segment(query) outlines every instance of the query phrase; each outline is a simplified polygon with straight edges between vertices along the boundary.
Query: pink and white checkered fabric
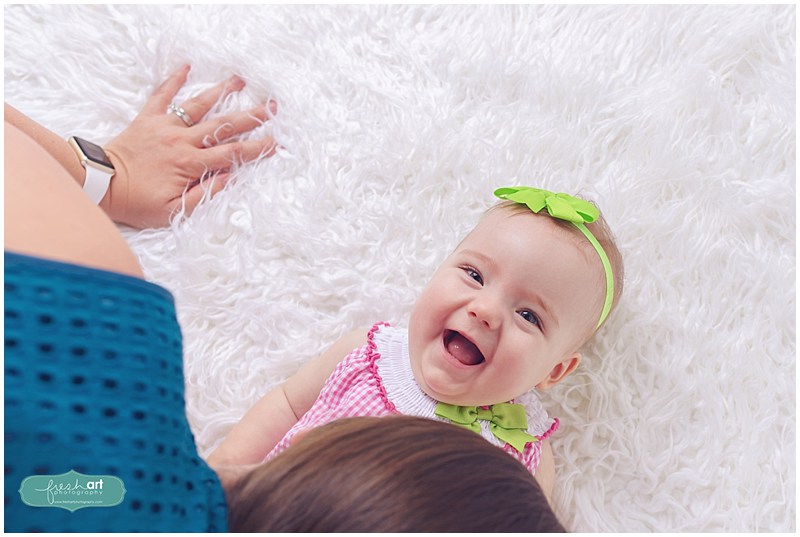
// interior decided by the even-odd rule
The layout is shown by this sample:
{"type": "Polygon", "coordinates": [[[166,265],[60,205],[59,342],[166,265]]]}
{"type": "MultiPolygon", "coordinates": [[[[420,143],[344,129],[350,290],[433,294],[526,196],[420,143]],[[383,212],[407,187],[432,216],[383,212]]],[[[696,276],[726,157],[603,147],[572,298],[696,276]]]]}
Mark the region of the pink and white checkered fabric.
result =
{"type": "Polygon", "coordinates": [[[341,361],[326,382],[313,406],[288,432],[268,455],[265,460],[269,460],[287,448],[296,434],[301,431],[317,427],[341,418],[363,416],[381,416],[399,413],[387,397],[378,374],[376,361],[381,355],[377,352],[373,336],[382,324],[376,324],[369,332],[367,345],[354,350],[341,361]]]}
{"type": "MultiPolygon", "coordinates": [[[[354,350],[340,362],[326,382],[313,406],[289,431],[268,455],[265,460],[275,457],[290,445],[295,435],[302,431],[320,426],[341,418],[361,416],[380,416],[400,414],[395,405],[388,397],[378,370],[377,360],[381,358],[381,349],[377,348],[374,336],[386,323],[377,323],[369,332],[367,345],[354,350]]],[[[520,461],[533,474],[540,463],[541,441],[527,443],[522,454],[507,443],[501,448],[520,461]]],[[[553,420],[549,430],[537,436],[538,441],[546,438],[558,428],[558,420],[553,420]]],[[[391,356],[396,359],[401,357],[391,356]]]]}

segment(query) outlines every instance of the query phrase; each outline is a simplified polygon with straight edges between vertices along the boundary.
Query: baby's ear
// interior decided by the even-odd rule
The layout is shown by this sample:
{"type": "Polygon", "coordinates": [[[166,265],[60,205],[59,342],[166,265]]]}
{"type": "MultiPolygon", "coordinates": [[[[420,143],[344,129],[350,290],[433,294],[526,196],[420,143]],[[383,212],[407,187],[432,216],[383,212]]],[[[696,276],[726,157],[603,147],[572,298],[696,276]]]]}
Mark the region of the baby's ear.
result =
{"type": "Polygon", "coordinates": [[[564,360],[555,365],[544,380],[537,384],[536,388],[546,390],[556,385],[577,368],[581,360],[581,353],[575,353],[564,360]]]}

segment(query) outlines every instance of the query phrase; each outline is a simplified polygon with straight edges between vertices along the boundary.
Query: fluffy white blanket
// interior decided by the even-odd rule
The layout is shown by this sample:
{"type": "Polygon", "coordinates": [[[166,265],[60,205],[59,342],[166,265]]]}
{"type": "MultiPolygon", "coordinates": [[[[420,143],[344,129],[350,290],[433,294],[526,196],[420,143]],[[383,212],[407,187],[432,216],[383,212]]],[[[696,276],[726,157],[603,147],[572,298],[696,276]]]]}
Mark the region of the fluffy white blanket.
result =
{"type": "Polygon", "coordinates": [[[518,183],[583,194],[598,202],[616,233],[627,262],[626,294],[618,311],[590,346],[578,371],[543,398],[548,409],[563,422],[553,442],[557,468],[555,509],[568,528],[577,531],[794,531],[795,525],[795,8],[791,6],[546,7],[350,6],[5,6],[5,100],[62,135],[78,134],[103,143],[127,125],[157,83],[184,61],[194,65],[184,98],[236,72],[249,83],[243,95],[220,104],[219,112],[274,98],[280,103],[277,117],[258,132],[273,134],[284,148],[273,158],[239,168],[236,184],[169,229],[126,233],[149,278],[174,292],[184,335],[188,414],[202,453],[212,449],[253,402],[347,330],[382,319],[403,326],[413,302],[433,270],[490,203],[494,187],[518,183]]]}

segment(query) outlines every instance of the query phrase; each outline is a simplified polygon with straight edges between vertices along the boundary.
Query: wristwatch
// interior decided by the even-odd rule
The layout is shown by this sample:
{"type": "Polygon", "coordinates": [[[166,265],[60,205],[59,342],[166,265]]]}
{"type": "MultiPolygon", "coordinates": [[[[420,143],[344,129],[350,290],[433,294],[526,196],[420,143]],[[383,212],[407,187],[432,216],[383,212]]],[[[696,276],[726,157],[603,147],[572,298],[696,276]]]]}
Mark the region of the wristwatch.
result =
{"type": "Polygon", "coordinates": [[[105,195],[110,185],[111,178],[115,174],[115,170],[102,147],[79,137],[73,136],[68,139],[69,145],[75,150],[79,157],[80,161],[86,172],[83,190],[95,204],[99,204],[105,195]]]}

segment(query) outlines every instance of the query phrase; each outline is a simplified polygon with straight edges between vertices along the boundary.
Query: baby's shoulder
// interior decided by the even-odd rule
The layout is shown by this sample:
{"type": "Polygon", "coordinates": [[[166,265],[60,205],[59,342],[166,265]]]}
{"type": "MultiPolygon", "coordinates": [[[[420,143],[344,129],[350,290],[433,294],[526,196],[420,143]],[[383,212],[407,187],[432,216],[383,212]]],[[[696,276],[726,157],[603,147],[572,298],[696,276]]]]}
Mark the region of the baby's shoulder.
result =
{"type": "Polygon", "coordinates": [[[336,347],[343,353],[342,356],[345,356],[354,350],[366,346],[370,336],[370,327],[362,327],[350,331],[342,335],[332,346],[332,348],[336,347]]]}
{"type": "Polygon", "coordinates": [[[380,328],[382,324],[379,323],[370,327],[363,327],[352,330],[344,334],[329,347],[326,353],[333,358],[334,356],[339,369],[350,366],[354,363],[359,363],[365,360],[369,360],[375,349],[374,335],[380,328]]]}
{"type": "Polygon", "coordinates": [[[364,327],[353,330],[345,334],[335,343],[343,348],[349,347],[351,352],[359,349],[374,350],[382,345],[383,340],[390,338],[396,338],[400,331],[396,328],[385,322],[378,322],[370,327],[364,327]]]}

